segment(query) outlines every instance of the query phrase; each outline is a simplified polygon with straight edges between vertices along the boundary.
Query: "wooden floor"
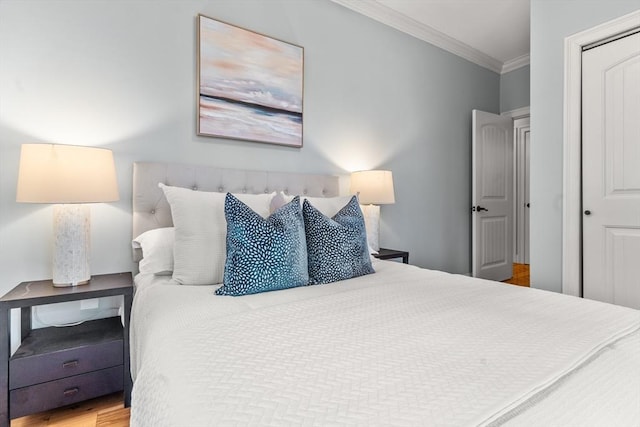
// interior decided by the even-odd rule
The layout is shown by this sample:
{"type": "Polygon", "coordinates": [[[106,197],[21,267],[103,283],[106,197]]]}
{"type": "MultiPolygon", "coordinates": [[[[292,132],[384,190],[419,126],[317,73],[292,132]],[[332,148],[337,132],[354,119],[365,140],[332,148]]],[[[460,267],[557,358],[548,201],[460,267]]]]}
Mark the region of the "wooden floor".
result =
{"type": "MultiPolygon", "coordinates": [[[[130,409],[124,408],[122,394],[118,393],[56,410],[45,412],[12,420],[11,427],[42,427],[46,426],[67,427],[129,427],[130,409]]],[[[530,283],[528,264],[514,264],[513,277],[503,282],[511,284],[528,287],[530,283]]]]}
{"type": "Polygon", "coordinates": [[[513,263],[513,276],[510,280],[505,280],[504,283],[514,284],[515,285],[529,287],[530,285],[530,270],[528,264],[521,264],[513,263]]]}
{"type": "Polygon", "coordinates": [[[130,409],[124,407],[122,393],[116,393],[59,409],[31,415],[16,419],[11,422],[11,427],[42,427],[46,426],[67,427],[129,427],[130,409]]]}

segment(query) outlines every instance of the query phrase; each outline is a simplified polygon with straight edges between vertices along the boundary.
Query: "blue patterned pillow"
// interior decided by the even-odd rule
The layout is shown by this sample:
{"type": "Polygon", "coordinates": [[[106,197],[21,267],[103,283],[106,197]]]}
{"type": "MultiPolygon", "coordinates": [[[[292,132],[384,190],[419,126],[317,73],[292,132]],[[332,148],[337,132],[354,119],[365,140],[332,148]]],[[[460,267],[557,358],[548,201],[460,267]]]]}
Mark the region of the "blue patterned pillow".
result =
{"type": "Polygon", "coordinates": [[[215,294],[237,296],[301,286],[309,284],[304,224],[298,196],[265,219],[232,195],[227,193],[225,204],[225,214],[227,222],[227,253],[223,284],[215,294]]]}
{"type": "Polygon", "coordinates": [[[332,219],[328,218],[310,204],[307,199],[303,201],[303,213],[306,235],[308,258],[310,284],[319,284],[328,283],[360,276],[375,272],[371,264],[367,243],[365,226],[363,216],[355,195],[332,219]]]}

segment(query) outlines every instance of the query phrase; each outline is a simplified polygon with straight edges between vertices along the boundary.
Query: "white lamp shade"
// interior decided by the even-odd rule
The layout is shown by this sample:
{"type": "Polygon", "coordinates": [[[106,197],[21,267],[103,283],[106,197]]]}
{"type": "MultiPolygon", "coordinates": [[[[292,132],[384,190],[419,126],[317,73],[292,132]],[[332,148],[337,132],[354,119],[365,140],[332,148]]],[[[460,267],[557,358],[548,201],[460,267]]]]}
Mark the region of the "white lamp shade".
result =
{"type": "Polygon", "coordinates": [[[21,151],[16,198],[17,202],[35,203],[50,203],[57,204],[54,208],[54,237],[52,279],[54,286],[74,286],[88,282],[90,278],[89,256],[90,252],[90,209],[85,203],[111,202],[119,199],[113,154],[110,150],[92,147],[44,144],[23,144],[21,151]]]}
{"type": "Polygon", "coordinates": [[[62,204],[77,203],[112,202],[119,199],[113,154],[110,150],[101,148],[77,146],[45,144],[23,144],[21,150],[16,201],[30,203],[58,203],[62,204]]]}
{"type": "Polygon", "coordinates": [[[392,172],[387,170],[369,170],[354,172],[351,175],[351,181],[350,190],[352,194],[358,194],[358,199],[361,204],[373,204],[377,205],[386,204],[393,204],[395,201],[392,172]]]}

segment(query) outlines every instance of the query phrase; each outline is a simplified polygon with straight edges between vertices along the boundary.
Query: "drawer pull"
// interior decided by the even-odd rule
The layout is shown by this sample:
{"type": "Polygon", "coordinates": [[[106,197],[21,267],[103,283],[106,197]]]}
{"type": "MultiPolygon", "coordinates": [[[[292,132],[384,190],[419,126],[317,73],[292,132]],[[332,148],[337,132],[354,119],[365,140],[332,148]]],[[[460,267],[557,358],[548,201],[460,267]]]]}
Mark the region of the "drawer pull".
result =
{"type": "Polygon", "coordinates": [[[78,365],[78,360],[74,360],[72,361],[68,361],[63,363],[62,366],[64,368],[76,368],[78,365]]]}
{"type": "Polygon", "coordinates": [[[66,390],[63,392],[64,397],[69,397],[73,396],[79,392],[79,388],[78,387],[74,387],[66,390]]]}

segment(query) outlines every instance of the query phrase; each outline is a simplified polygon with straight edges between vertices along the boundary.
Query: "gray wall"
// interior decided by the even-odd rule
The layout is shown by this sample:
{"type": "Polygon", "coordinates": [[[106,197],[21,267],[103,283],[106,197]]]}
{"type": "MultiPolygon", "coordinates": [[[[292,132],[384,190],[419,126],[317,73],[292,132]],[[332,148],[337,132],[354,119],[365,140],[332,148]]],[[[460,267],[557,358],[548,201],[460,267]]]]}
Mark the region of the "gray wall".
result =
{"type": "Polygon", "coordinates": [[[531,153],[531,191],[530,245],[531,279],[533,287],[561,292],[562,268],[562,205],[563,183],[563,102],[564,38],[639,9],[639,0],[606,0],[590,1],[558,0],[531,0],[531,128],[532,132],[531,153]]]}
{"type": "Polygon", "coordinates": [[[530,106],[530,65],[525,66],[501,75],[500,80],[500,111],[502,113],[521,108],[530,106]]]}
{"type": "Polygon", "coordinates": [[[92,205],[93,273],[100,273],[133,269],[130,253],[132,162],[137,160],[187,162],[237,168],[340,174],[360,169],[387,168],[394,171],[397,204],[382,207],[381,242],[384,246],[410,250],[413,264],[460,273],[469,272],[470,128],[471,109],[499,112],[499,75],[326,0],[116,1],[5,1],[0,2],[0,265],[0,294],[22,281],[50,277],[51,239],[51,207],[14,202],[20,144],[34,142],[44,142],[103,146],[114,150],[121,198],[119,203],[92,205]],[[195,17],[198,12],[305,47],[304,148],[294,149],[256,143],[199,137],[195,136],[195,17]]]}

